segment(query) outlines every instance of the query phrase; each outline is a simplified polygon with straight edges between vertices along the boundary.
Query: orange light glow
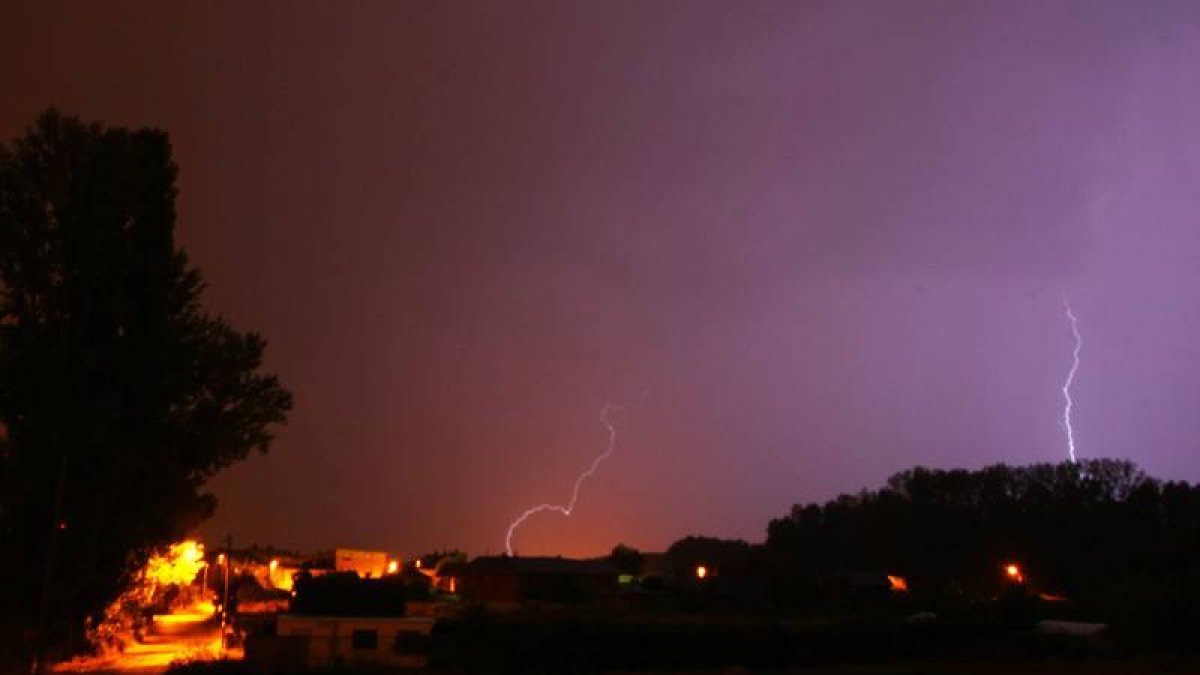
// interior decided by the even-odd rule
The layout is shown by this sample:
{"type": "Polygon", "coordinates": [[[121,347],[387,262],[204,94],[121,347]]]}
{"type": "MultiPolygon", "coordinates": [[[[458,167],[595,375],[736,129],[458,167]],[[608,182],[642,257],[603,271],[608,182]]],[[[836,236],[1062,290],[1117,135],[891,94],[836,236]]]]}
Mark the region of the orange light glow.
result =
{"type": "Polygon", "coordinates": [[[214,625],[209,622],[215,607],[205,597],[207,591],[194,585],[200,572],[207,569],[203,543],[193,540],[185,540],[156,550],[131,578],[129,587],[106,609],[101,619],[88,627],[87,638],[98,647],[97,652],[60,665],[56,670],[86,672],[139,670],[152,667],[160,670],[173,661],[184,659],[214,658],[220,653],[207,649],[210,643],[221,646],[214,625]],[[152,608],[167,611],[150,618],[155,629],[144,638],[132,632],[134,617],[143,616],[152,608]]]}
{"type": "Polygon", "coordinates": [[[225,555],[222,553],[223,554],[218,554],[217,559],[217,564],[221,565],[225,563],[225,559],[226,559],[225,555]]]}
{"type": "Polygon", "coordinates": [[[147,580],[156,584],[165,585],[175,584],[179,585],[191,583],[203,567],[203,547],[196,541],[184,541],[171,546],[161,555],[152,556],[147,563],[144,573],[147,580]]]}
{"type": "Polygon", "coordinates": [[[398,572],[399,568],[399,560],[390,560],[387,565],[387,574],[394,574],[398,572]]]}
{"type": "Polygon", "coordinates": [[[415,560],[414,564],[417,569],[420,569],[422,566],[422,562],[420,559],[416,559],[418,560],[415,560]]]}
{"type": "Polygon", "coordinates": [[[159,624],[199,624],[208,620],[212,617],[212,613],[206,613],[196,612],[194,613],[180,613],[160,615],[152,615],[152,622],[159,624]]]}
{"type": "Polygon", "coordinates": [[[272,559],[269,563],[270,572],[274,573],[278,567],[279,563],[278,559],[272,559]]]}
{"type": "Polygon", "coordinates": [[[887,575],[887,577],[891,591],[896,592],[908,592],[908,587],[907,582],[904,577],[896,575],[887,575]]]}
{"type": "Polygon", "coordinates": [[[697,578],[702,580],[707,578],[709,574],[708,568],[704,565],[698,565],[695,570],[695,574],[697,578]]]}
{"type": "Polygon", "coordinates": [[[53,666],[53,671],[60,673],[136,672],[163,672],[170,664],[182,661],[197,661],[224,658],[240,660],[243,651],[239,648],[222,650],[221,639],[209,632],[185,638],[161,637],[146,643],[134,642],[121,651],[110,651],[99,654],[80,657],[53,666]]]}
{"type": "Polygon", "coordinates": [[[1022,571],[1019,565],[1010,563],[1004,567],[1004,573],[1009,580],[1018,583],[1022,583],[1025,579],[1022,571]]]}

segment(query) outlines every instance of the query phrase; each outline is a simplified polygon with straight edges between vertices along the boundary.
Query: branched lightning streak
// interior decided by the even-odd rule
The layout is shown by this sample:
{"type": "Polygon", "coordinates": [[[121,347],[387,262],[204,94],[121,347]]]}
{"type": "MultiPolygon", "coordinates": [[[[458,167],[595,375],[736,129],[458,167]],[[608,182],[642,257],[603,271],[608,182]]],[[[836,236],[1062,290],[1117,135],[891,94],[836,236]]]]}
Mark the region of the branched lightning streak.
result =
{"type": "Polygon", "coordinates": [[[1083,342],[1078,329],[1077,318],[1065,297],[1063,301],[1066,315],[1070,323],[1071,331],[1074,338],[1074,344],[1072,354],[1072,364],[1062,388],[1062,393],[1065,401],[1063,417],[1067,440],[1070,463],[1077,463],[1075,442],[1071,418],[1073,403],[1070,392],[1070,388],[1080,364],[1079,352],[1083,342]]]}
{"type": "Polygon", "coordinates": [[[605,405],[601,412],[601,420],[607,431],[607,442],[604,451],[593,460],[586,470],[579,475],[574,484],[570,500],[566,505],[561,505],[544,503],[527,509],[508,526],[505,543],[506,551],[510,557],[514,554],[512,542],[515,531],[529,518],[539,513],[546,512],[555,512],[567,516],[571,515],[579,498],[582,485],[586,480],[594,475],[600,465],[614,453],[616,441],[616,429],[609,416],[614,410],[619,410],[621,406],[605,405]]]}

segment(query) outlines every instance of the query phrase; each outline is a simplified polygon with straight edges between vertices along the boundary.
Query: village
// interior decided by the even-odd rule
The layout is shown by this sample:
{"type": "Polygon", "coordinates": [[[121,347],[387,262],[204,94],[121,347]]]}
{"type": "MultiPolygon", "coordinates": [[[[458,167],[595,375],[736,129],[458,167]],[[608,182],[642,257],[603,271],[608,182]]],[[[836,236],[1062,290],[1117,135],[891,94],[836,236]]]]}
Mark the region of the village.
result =
{"type": "MultiPolygon", "coordinates": [[[[639,620],[676,621],[681,615],[725,621],[729,615],[755,616],[771,610],[770,589],[729,552],[742,543],[693,538],[690,546],[664,553],[642,553],[619,544],[609,556],[586,559],[555,557],[484,556],[471,559],[455,550],[408,557],[390,551],[338,548],[306,555],[271,547],[209,547],[197,540],[182,541],[150,560],[138,576],[139,583],[110,610],[108,623],[93,627],[92,641],[107,645],[98,654],[57,664],[57,672],[158,672],[169,666],[196,661],[244,661],[251,672],[289,672],[346,665],[408,669],[429,666],[435,632],[453,631],[477,616],[520,617],[519,629],[527,632],[531,615],[539,624],[584,616],[636,624],[639,620]]],[[[937,620],[935,614],[911,611],[905,577],[879,572],[846,572],[822,581],[824,600],[858,613],[886,608],[910,612],[913,625],[937,620]]],[[[1009,561],[997,571],[1010,591],[1030,592],[1021,566],[1009,561]]],[[[1105,628],[1099,624],[1044,622],[1043,631],[1093,636],[1105,628]]],[[[1063,600],[1043,593],[1041,601],[1063,600]]]]}
{"type": "MultiPolygon", "coordinates": [[[[510,612],[540,608],[650,608],[668,592],[693,593],[717,580],[717,568],[698,562],[687,576],[674,575],[665,554],[643,554],[620,546],[612,557],[591,559],[491,556],[470,559],[456,550],[409,558],[387,551],[340,548],[308,555],[267,547],[213,549],[194,539],[174,545],[164,556],[153,557],[141,574],[141,592],[151,597],[123,616],[105,630],[109,648],[99,655],[59,664],[59,672],[95,670],[99,667],[142,669],[160,667],[188,659],[245,659],[267,670],[325,666],[347,662],[418,668],[427,664],[428,638],[439,620],[459,618],[465,608],[510,612]]],[[[883,576],[891,591],[904,591],[902,579],[883,576]]]]}

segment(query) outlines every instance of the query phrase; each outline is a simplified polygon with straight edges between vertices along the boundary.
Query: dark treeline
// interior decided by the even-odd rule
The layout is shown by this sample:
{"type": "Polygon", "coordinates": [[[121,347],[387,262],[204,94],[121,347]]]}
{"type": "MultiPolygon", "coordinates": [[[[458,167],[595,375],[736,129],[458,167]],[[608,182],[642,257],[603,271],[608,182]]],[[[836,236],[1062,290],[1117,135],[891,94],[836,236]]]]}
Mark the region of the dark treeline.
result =
{"type": "Polygon", "coordinates": [[[995,590],[1002,564],[1019,562],[1032,584],[1044,591],[1071,596],[1092,596],[1137,573],[1163,573],[1194,568],[1200,560],[1200,489],[1187,484],[1152,480],[1128,461],[1089,460],[1074,464],[987,467],[979,471],[912,469],[893,476],[883,489],[842,496],[823,505],[796,505],[788,516],[770,522],[766,547],[772,558],[785,561],[790,569],[815,577],[846,569],[880,569],[907,577],[914,591],[988,594],[995,590]]]}
{"type": "Polygon", "coordinates": [[[877,570],[907,578],[913,600],[932,607],[986,601],[1007,589],[1002,566],[1019,563],[1030,596],[1064,598],[1054,611],[1136,627],[1165,639],[1200,623],[1196,600],[1200,595],[1200,488],[1181,482],[1164,482],[1148,477],[1131,462],[1103,459],[1022,467],[995,465],[977,471],[912,469],[893,476],[882,489],[841,496],[824,504],[796,505],[788,516],[771,521],[762,557],[778,585],[779,596],[799,604],[819,597],[822,580],[850,570],[877,570]]]}
{"type": "Polygon", "coordinates": [[[723,598],[743,601],[743,606],[816,611],[847,608],[847,584],[893,575],[905,578],[909,592],[892,596],[892,605],[903,611],[932,611],[944,614],[996,606],[997,599],[1019,595],[1028,601],[1023,617],[1077,619],[1106,622],[1130,636],[1175,645],[1187,632],[1200,627],[1200,486],[1152,479],[1128,461],[1102,459],[1020,467],[997,465],[975,471],[914,468],[892,476],[884,487],[817,503],[795,505],[788,515],[771,521],[764,545],[692,536],[676,542],[666,551],[670,572],[681,576],[703,563],[718,573],[711,586],[730,590],[723,598]],[[1021,584],[1004,574],[1009,564],[1020,566],[1021,584]]]}

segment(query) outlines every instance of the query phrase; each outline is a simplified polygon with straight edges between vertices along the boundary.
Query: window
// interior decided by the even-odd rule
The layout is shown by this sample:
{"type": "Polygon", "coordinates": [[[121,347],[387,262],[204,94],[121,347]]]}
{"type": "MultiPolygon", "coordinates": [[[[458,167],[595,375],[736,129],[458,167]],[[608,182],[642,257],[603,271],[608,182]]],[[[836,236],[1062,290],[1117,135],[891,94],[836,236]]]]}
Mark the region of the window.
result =
{"type": "Polygon", "coordinates": [[[415,631],[406,631],[402,630],[396,634],[394,647],[394,651],[399,654],[415,654],[419,655],[427,653],[430,639],[429,636],[415,631]]]}
{"type": "Polygon", "coordinates": [[[358,650],[373,650],[377,649],[378,643],[378,630],[352,630],[351,643],[353,649],[358,650]]]}

